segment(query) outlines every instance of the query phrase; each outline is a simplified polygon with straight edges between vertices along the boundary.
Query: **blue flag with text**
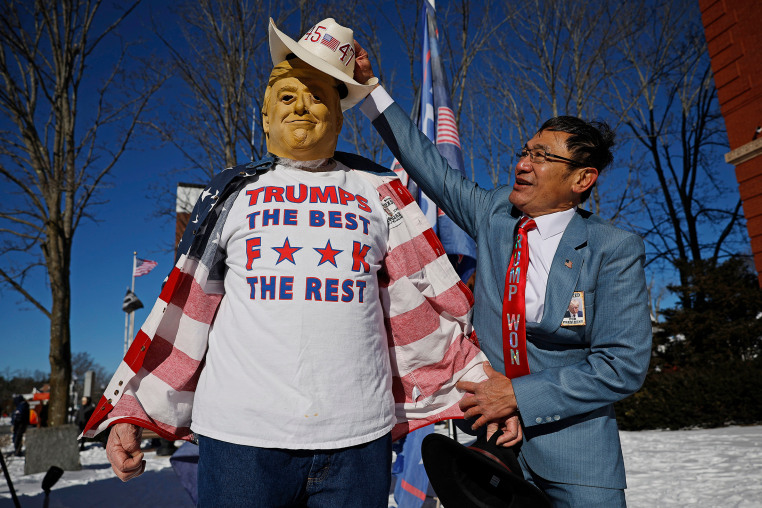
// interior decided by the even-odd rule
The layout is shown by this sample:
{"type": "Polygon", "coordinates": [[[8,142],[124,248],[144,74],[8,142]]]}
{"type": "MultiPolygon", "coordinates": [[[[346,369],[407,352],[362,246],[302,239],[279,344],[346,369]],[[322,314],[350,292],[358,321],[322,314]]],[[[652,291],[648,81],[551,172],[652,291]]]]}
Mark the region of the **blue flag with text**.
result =
{"type": "MultiPolygon", "coordinates": [[[[447,159],[450,166],[465,175],[465,166],[460,141],[458,128],[439,50],[434,7],[427,0],[423,6],[422,71],[422,82],[420,94],[420,102],[414,106],[418,111],[417,118],[418,126],[436,145],[441,155],[447,159]]],[[[412,193],[440,239],[451,261],[464,282],[468,281],[475,271],[476,249],[474,241],[464,232],[429,199],[405,173],[399,162],[394,160],[393,169],[412,193]]]]}
{"type": "MultiPolygon", "coordinates": [[[[436,144],[441,155],[447,159],[450,166],[465,175],[463,158],[457,124],[445,78],[443,66],[439,51],[434,7],[427,0],[423,6],[422,69],[422,82],[419,101],[414,107],[413,117],[417,119],[418,128],[436,144]]],[[[396,159],[392,167],[413,195],[440,239],[450,260],[463,281],[467,282],[475,271],[476,249],[474,241],[437,207],[417,186],[408,176],[396,159]]],[[[399,508],[420,508],[425,501],[429,483],[421,458],[421,444],[424,437],[433,431],[433,424],[408,434],[398,458],[397,479],[394,496],[399,508]]]]}

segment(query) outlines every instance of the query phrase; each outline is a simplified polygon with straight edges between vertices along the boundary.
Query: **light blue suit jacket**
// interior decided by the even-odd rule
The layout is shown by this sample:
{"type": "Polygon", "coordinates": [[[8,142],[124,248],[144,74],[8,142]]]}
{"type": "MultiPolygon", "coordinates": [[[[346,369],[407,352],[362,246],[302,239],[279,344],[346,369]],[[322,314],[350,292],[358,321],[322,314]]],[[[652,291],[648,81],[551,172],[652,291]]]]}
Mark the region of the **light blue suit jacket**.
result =
{"type": "MultiPolygon", "coordinates": [[[[651,328],[644,270],[645,248],[640,237],[612,226],[595,215],[579,210],[568,224],[558,247],[549,275],[542,322],[527,324],[527,348],[531,374],[512,380],[524,429],[521,452],[531,469],[548,481],[621,489],[626,487],[624,467],[613,404],[638,390],[644,381],[651,353],[651,328]],[[560,327],[574,291],[584,291],[585,326],[560,327]]],[[[372,122],[401,164],[427,195],[437,203],[453,221],[476,240],[478,250],[475,295],[474,325],[481,347],[497,370],[504,372],[501,316],[506,272],[520,212],[509,203],[510,186],[502,186],[492,190],[483,189],[451,168],[435,147],[417,128],[397,104],[393,104],[372,122]]]]}

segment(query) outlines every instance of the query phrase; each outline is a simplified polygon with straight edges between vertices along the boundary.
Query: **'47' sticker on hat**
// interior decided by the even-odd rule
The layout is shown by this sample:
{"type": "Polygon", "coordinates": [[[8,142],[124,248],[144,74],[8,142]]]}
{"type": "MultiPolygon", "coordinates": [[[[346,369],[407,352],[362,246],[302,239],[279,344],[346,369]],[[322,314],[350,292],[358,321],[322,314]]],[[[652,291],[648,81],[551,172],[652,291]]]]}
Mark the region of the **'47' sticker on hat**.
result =
{"type": "Polygon", "coordinates": [[[571,300],[562,320],[561,326],[580,326],[585,325],[585,314],[584,291],[575,291],[572,296],[571,300]]]}

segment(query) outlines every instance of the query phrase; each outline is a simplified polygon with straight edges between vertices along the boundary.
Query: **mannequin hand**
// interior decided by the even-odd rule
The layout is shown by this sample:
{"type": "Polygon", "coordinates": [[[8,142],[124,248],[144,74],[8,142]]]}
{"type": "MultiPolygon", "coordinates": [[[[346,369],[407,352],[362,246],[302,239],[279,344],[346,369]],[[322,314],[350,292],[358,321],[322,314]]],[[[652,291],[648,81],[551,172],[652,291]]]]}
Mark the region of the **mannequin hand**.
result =
{"type": "Polygon", "coordinates": [[[142,428],[128,423],[120,423],[113,426],[108,439],[106,447],[107,456],[116,475],[124,482],[136,477],[143,473],[145,469],[146,461],[142,459],[144,455],[140,448],[142,433],[142,428]]]}

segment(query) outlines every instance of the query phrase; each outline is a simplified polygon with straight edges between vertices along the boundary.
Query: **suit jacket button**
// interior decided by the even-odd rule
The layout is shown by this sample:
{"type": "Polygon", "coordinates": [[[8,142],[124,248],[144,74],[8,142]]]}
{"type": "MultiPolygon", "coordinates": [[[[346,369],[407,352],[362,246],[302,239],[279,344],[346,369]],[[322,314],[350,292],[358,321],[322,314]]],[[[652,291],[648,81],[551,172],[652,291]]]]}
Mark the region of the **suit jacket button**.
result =
{"type": "Polygon", "coordinates": [[[560,420],[560,415],[554,415],[553,419],[556,421],[560,420]]]}
{"type": "Polygon", "coordinates": [[[542,421],[542,418],[538,417],[537,419],[536,417],[536,423],[542,423],[543,419],[542,421]]]}
{"type": "Polygon", "coordinates": [[[549,416],[547,417],[546,418],[546,422],[551,422],[552,420],[553,419],[549,416]]]}

